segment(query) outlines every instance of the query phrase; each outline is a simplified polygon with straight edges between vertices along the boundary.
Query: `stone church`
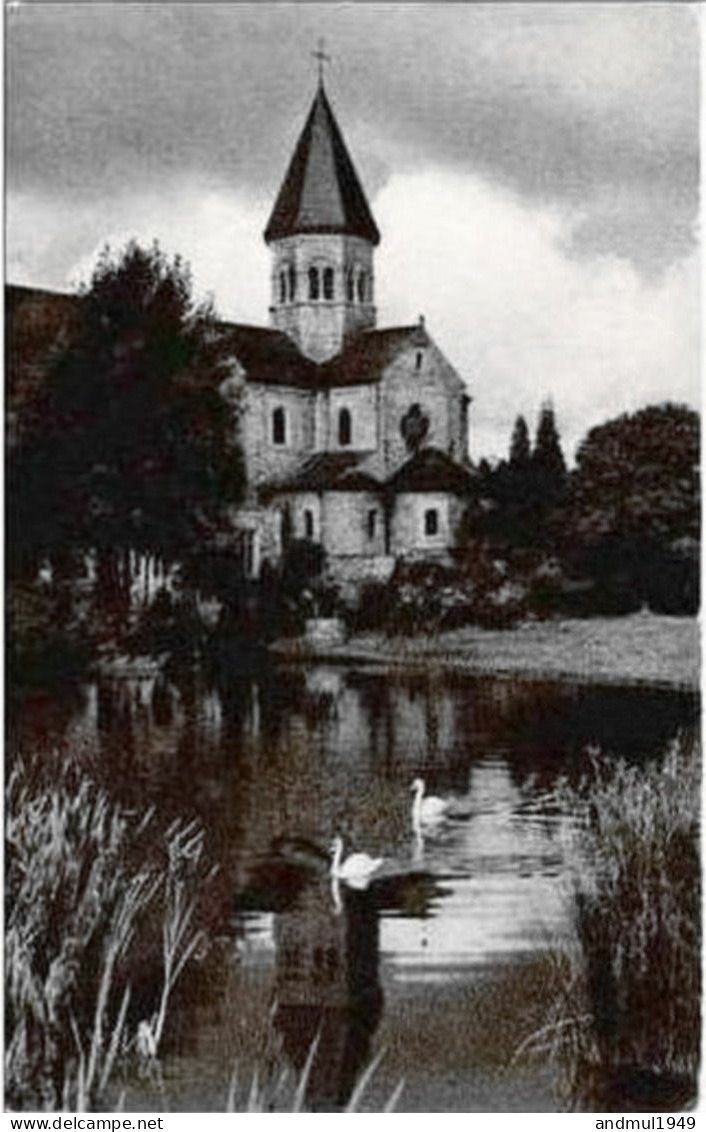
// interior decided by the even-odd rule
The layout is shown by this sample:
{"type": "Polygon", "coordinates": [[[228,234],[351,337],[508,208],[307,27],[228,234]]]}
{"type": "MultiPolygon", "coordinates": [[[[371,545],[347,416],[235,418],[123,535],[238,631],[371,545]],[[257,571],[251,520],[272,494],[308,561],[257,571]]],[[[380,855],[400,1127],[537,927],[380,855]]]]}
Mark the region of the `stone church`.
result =
{"type": "Polygon", "coordinates": [[[248,487],[248,502],[235,519],[244,539],[248,574],[257,577],[263,560],[278,561],[288,538],[314,540],[325,548],[329,572],[342,581],[388,577],[399,558],[444,558],[453,547],[470,481],[468,450],[468,395],[466,386],[431,337],[421,317],[415,325],[381,328],[376,325],[374,258],[380,235],[321,80],[263,235],[271,253],[271,330],[233,324],[224,327],[233,367],[222,394],[238,396],[248,487]]]}
{"type": "MultiPolygon", "coordinates": [[[[248,577],[259,578],[264,563],[278,564],[289,539],[308,539],[324,546],[328,573],[341,582],[389,578],[399,558],[445,559],[453,547],[472,476],[468,456],[468,395],[466,386],[429,334],[422,318],[414,325],[378,329],[374,296],[374,256],[381,237],[321,81],[263,235],[272,255],[270,328],[221,322],[222,341],[229,359],[229,375],[221,387],[222,395],[237,407],[237,425],[247,473],[247,497],[232,517],[248,577]]],[[[45,353],[69,317],[76,297],[22,287],[8,287],[8,422],[10,435],[33,388],[43,379],[45,353]]]]}

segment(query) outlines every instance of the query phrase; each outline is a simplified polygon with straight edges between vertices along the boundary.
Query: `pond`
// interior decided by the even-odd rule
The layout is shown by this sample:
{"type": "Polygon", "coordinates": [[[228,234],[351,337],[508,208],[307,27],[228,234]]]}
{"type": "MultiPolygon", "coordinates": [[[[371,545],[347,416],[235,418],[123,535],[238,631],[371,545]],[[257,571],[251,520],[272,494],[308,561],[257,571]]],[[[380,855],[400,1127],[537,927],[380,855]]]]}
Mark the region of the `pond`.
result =
{"type": "Polygon", "coordinates": [[[134,806],[154,805],[167,817],[196,817],[204,825],[206,856],[220,868],[205,915],[211,944],[192,964],[173,996],[159,1080],[128,1080],[124,1103],[127,1110],[223,1111],[234,1066],[242,1090],[282,1061],[300,1076],[315,1041],[306,1100],[311,1108],[329,1112],[346,1103],[357,1079],[379,1050],[383,1054],[361,1102],[364,1110],[379,1111],[403,1077],[402,1112],[551,1111],[557,1107],[552,1070],[537,1060],[512,1057],[545,1019],[550,953],[569,932],[567,840],[575,817],[556,803],[559,777],[578,778],[592,746],[639,763],[659,755],[673,736],[697,730],[698,698],[688,693],[425,673],[416,675],[321,665],[266,668],[252,676],[208,681],[194,674],[173,684],[162,677],[92,682],[59,703],[47,698],[26,706],[13,725],[13,747],[35,750],[59,745],[78,753],[112,795],[134,806]],[[337,834],[350,852],[362,851],[384,860],[367,889],[332,884],[324,858],[337,834]],[[421,775],[429,792],[451,802],[447,817],[418,836],[413,830],[411,782],[421,775]]]}

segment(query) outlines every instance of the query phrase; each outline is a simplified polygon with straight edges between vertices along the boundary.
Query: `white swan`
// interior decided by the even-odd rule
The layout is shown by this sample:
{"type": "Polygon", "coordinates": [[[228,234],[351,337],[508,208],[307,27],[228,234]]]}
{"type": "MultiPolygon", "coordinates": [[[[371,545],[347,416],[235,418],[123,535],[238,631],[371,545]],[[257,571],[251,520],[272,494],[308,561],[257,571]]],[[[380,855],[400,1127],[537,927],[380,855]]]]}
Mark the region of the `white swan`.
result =
{"type": "Polygon", "coordinates": [[[436,824],[444,817],[448,804],[445,800],[434,796],[425,796],[425,784],[423,779],[417,777],[412,784],[411,788],[415,793],[412,809],[412,822],[415,833],[420,834],[423,826],[436,824]]]}
{"type": "Polygon", "coordinates": [[[342,862],[343,840],[337,835],[332,844],[333,858],[331,869],[331,876],[336,880],[341,880],[350,886],[356,888],[365,888],[373,875],[381,866],[384,858],[373,858],[365,853],[353,853],[342,862]]]}

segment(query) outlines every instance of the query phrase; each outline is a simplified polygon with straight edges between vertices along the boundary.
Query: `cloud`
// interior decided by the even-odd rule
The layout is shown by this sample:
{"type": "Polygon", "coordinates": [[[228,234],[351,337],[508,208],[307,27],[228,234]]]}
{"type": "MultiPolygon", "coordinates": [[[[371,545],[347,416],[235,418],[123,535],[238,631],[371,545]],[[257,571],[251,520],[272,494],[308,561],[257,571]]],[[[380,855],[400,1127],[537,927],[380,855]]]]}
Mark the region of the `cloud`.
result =
{"type": "Polygon", "coordinates": [[[83,207],[78,218],[67,202],[58,213],[55,203],[42,194],[24,193],[17,196],[9,209],[7,249],[8,277],[14,282],[66,291],[88,281],[100,253],[107,243],[115,252],[123,249],[131,238],[148,247],[155,239],[170,257],[178,255],[191,267],[196,296],[213,295],[220,314],[247,322],[264,323],[269,302],[269,255],[262,238],[268,210],[244,193],[222,193],[192,180],[182,180],[165,193],[123,193],[111,203],[110,227],[106,226],[106,214],[100,201],[83,207]]]}
{"type": "Polygon", "coordinates": [[[566,246],[578,257],[612,251],[650,273],[664,269],[692,247],[698,188],[698,25],[690,6],[667,4],[253,4],[24,5],[10,15],[8,30],[8,177],[11,191],[53,188],[77,201],[105,198],[126,186],[149,194],[186,175],[221,191],[244,191],[271,202],[314,88],[309,56],[317,37],[325,34],[334,58],[328,86],[365,182],[373,195],[392,176],[437,165],[480,175],[533,202],[574,208],[577,226],[566,234],[566,246]]]}
{"type": "Polygon", "coordinates": [[[667,399],[697,403],[699,386],[698,261],[695,253],[656,279],[646,279],[617,255],[578,260],[566,256],[565,247],[574,219],[571,213],[522,204],[513,195],[477,177],[448,172],[392,178],[377,200],[377,216],[385,236],[378,255],[378,293],[383,321],[406,323],[424,311],[431,334],[468,382],[473,398],[472,454],[505,456],[515,415],[523,413],[532,427],[543,398],[552,397],[568,456],[588,428],[622,412],[667,399]]]}

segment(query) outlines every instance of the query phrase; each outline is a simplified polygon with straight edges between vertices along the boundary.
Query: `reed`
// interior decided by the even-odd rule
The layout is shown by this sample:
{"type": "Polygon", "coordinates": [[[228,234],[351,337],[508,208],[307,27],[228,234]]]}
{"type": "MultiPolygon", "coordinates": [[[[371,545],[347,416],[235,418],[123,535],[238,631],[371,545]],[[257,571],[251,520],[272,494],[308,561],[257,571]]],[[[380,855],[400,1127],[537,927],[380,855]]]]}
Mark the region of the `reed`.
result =
{"type": "MultiPolygon", "coordinates": [[[[307,1089],[319,1042],[317,1037],[310,1047],[306,1061],[297,1079],[285,1068],[275,1075],[254,1071],[247,1092],[240,1093],[236,1066],[233,1072],[228,1088],[225,1108],[226,1112],[254,1113],[273,1112],[301,1113],[310,1111],[306,1104],[307,1089]]],[[[374,1075],[384,1055],[384,1051],[380,1051],[370,1062],[356,1082],[343,1113],[359,1113],[374,1075]]],[[[394,1112],[404,1090],[405,1080],[401,1079],[380,1111],[384,1113],[394,1112]]]]}
{"type": "Polygon", "coordinates": [[[107,795],[69,764],[57,769],[54,778],[19,760],[8,778],[6,814],[6,1031],[5,1062],[6,1102],[10,1108],[81,1111],[96,1105],[105,1091],[119,1055],[137,1046],[129,1031],[132,966],[143,949],[148,916],[157,914],[163,919],[165,943],[163,989],[152,1029],[156,1055],[171,988],[199,941],[191,926],[191,906],[185,894],[184,856],[196,852],[194,828],[173,827],[161,833],[152,812],[137,815],[111,803],[107,795]]]}
{"type": "Polygon", "coordinates": [[[581,814],[571,843],[573,940],[554,957],[556,990],[547,1024],[523,1043],[520,1052],[531,1049],[560,1063],[563,1095],[568,1106],[596,1111],[620,1109],[651,1111],[684,1108],[695,1098],[700,1051],[700,889],[699,832],[700,760],[696,745],[683,738],[671,745],[661,760],[638,766],[591,753],[589,771],[576,787],[563,782],[558,792],[568,812],[581,814]]]}

